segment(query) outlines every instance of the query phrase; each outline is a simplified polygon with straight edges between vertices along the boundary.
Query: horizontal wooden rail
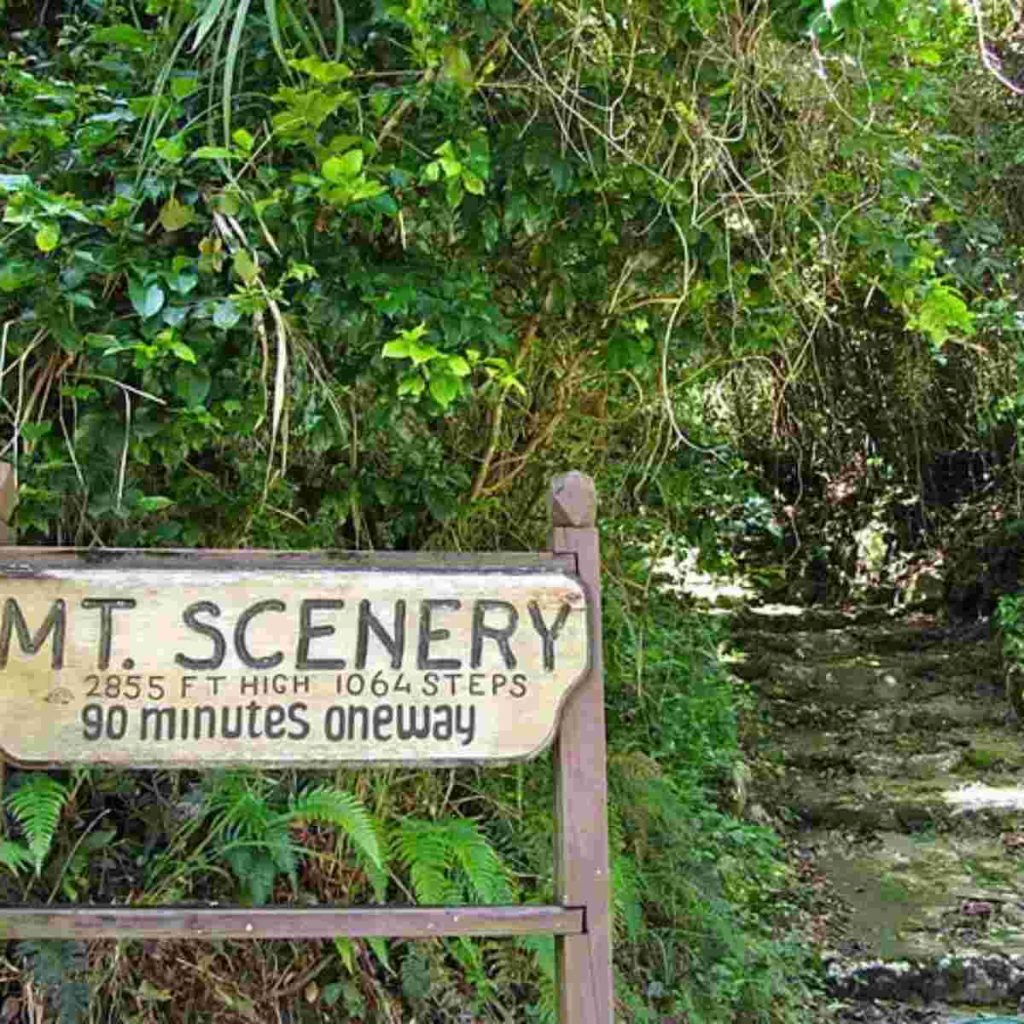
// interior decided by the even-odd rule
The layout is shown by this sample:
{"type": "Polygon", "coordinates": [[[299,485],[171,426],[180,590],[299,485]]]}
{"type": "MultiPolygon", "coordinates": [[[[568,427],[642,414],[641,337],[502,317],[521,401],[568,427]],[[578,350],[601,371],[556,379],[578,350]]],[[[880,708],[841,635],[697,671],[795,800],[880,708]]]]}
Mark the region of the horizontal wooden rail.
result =
{"type": "Polygon", "coordinates": [[[548,905],[474,906],[436,908],[387,906],[352,908],[312,907],[196,907],[180,906],[148,908],[114,906],[34,907],[0,906],[0,939],[307,939],[345,937],[429,938],[439,936],[490,936],[536,934],[574,935],[584,933],[584,909],[548,905]]]}

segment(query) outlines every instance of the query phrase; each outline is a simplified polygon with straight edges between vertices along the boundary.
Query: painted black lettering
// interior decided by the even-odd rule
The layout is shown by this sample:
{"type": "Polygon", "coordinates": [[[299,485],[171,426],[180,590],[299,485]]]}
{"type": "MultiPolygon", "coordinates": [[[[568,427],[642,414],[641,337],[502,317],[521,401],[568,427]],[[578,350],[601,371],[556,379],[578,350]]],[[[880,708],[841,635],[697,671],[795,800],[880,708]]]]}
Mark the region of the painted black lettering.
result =
{"type": "Polygon", "coordinates": [[[386,741],[392,738],[390,727],[394,718],[394,709],[388,705],[379,705],[374,709],[373,716],[373,731],[376,739],[382,741],[386,741]]]}
{"type": "Polygon", "coordinates": [[[267,706],[265,720],[265,733],[268,739],[276,740],[285,737],[285,732],[283,726],[286,719],[286,712],[284,707],[278,703],[267,706]]]}
{"type": "Polygon", "coordinates": [[[369,735],[369,714],[367,706],[358,705],[354,706],[349,706],[347,719],[348,739],[356,739],[356,720],[359,720],[360,735],[359,738],[365,741],[369,735]]]}
{"type": "Polygon", "coordinates": [[[83,706],[81,714],[83,726],[83,738],[88,741],[97,741],[103,733],[104,713],[102,705],[95,703],[90,703],[83,706]]]}
{"type": "Polygon", "coordinates": [[[327,739],[334,742],[345,738],[345,707],[340,705],[331,705],[325,714],[324,723],[324,732],[327,739]]]}
{"type": "Polygon", "coordinates": [[[101,671],[109,667],[113,632],[113,612],[116,608],[125,610],[135,608],[137,603],[134,599],[106,598],[86,598],[81,601],[81,606],[86,609],[100,608],[100,633],[97,666],[101,671]]]}
{"type": "Polygon", "coordinates": [[[306,702],[296,702],[288,706],[288,720],[294,728],[288,732],[288,738],[294,740],[304,739],[309,735],[310,729],[309,723],[305,716],[308,709],[306,702]]]}
{"type": "Polygon", "coordinates": [[[215,626],[198,621],[197,617],[200,613],[214,617],[219,617],[221,613],[220,607],[212,601],[200,601],[187,606],[182,613],[182,619],[186,626],[211,640],[213,644],[213,652],[209,658],[194,658],[181,653],[175,653],[175,663],[185,668],[193,670],[218,669],[223,662],[226,651],[226,642],[223,635],[215,626]]]}
{"type": "Polygon", "coordinates": [[[435,740],[444,741],[451,740],[453,733],[453,708],[446,703],[433,708],[433,735],[435,740]]]}
{"type": "Polygon", "coordinates": [[[255,657],[248,648],[246,638],[246,632],[252,619],[265,612],[286,612],[286,606],[284,602],[276,599],[269,599],[258,602],[242,612],[236,624],[234,632],[234,645],[239,658],[248,667],[256,669],[265,669],[274,668],[283,661],[284,655],[279,651],[263,657],[255,657]]]}
{"type": "Polygon", "coordinates": [[[483,643],[486,638],[492,640],[497,644],[506,668],[516,668],[517,661],[509,642],[510,637],[515,633],[519,622],[519,613],[513,604],[500,600],[479,599],[474,603],[472,627],[471,660],[471,668],[481,667],[483,643]],[[485,624],[485,617],[490,612],[503,612],[505,616],[505,624],[499,627],[485,624]]]}
{"type": "Polygon", "coordinates": [[[335,626],[327,624],[313,625],[312,618],[314,612],[324,610],[341,609],[345,602],[339,599],[306,599],[300,603],[300,629],[296,657],[296,669],[301,670],[334,670],[346,668],[346,660],[342,657],[310,659],[310,646],[313,639],[331,636],[336,632],[335,626]]]}
{"type": "Polygon", "coordinates": [[[413,738],[424,739],[430,735],[430,710],[426,708],[420,708],[399,704],[396,709],[396,730],[398,738],[402,740],[413,738]]]}
{"type": "Polygon", "coordinates": [[[216,735],[216,709],[209,705],[201,705],[194,708],[193,715],[193,738],[197,740],[205,739],[214,739],[216,735]]]}
{"type": "Polygon", "coordinates": [[[243,708],[237,705],[233,707],[222,707],[221,712],[221,737],[228,739],[236,739],[242,736],[243,728],[243,708]],[[232,712],[235,720],[231,721],[232,712]]]}
{"type": "Polygon", "coordinates": [[[53,669],[61,669],[63,665],[66,628],[66,605],[63,599],[54,600],[45,618],[33,636],[30,636],[28,626],[17,602],[13,597],[5,600],[0,629],[0,668],[5,668],[8,662],[12,630],[16,633],[22,652],[28,655],[36,655],[52,631],[53,639],[51,664],[53,669]]]}
{"type": "Polygon", "coordinates": [[[258,729],[258,717],[261,707],[256,701],[252,701],[247,705],[248,717],[248,736],[251,738],[258,738],[264,734],[258,729]]]}
{"type": "Polygon", "coordinates": [[[458,610],[461,606],[461,601],[454,599],[426,599],[420,602],[419,630],[417,656],[417,666],[420,670],[431,669],[457,669],[462,667],[462,660],[454,658],[430,658],[430,646],[432,642],[448,639],[451,635],[448,629],[432,629],[432,619],[434,611],[444,609],[458,610]]]}
{"type": "Polygon", "coordinates": [[[142,708],[140,726],[140,740],[148,740],[152,729],[152,739],[157,741],[166,740],[174,740],[176,736],[176,719],[174,709],[169,707],[165,708],[150,706],[142,708]]]}
{"type": "Polygon", "coordinates": [[[476,716],[476,707],[472,705],[465,706],[461,705],[455,705],[455,730],[461,739],[462,746],[467,746],[472,742],[475,736],[476,716]],[[465,712],[465,721],[462,713],[465,712]]]}
{"type": "Polygon", "coordinates": [[[532,623],[542,642],[544,667],[548,672],[555,669],[555,644],[566,622],[571,611],[571,607],[568,603],[563,602],[553,625],[549,628],[545,622],[537,601],[530,601],[528,607],[532,623]]]}
{"type": "Polygon", "coordinates": [[[368,599],[362,599],[359,606],[356,659],[356,667],[362,669],[366,667],[369,635],[371,630],[391,656],[390,664],[392,669],[400,669],[403,661],[405,642],[406,601],[397,599],[394,606],[394,623],[393,632],[389,634],[383,624],[373,613],[371,603],[368,599]]]}

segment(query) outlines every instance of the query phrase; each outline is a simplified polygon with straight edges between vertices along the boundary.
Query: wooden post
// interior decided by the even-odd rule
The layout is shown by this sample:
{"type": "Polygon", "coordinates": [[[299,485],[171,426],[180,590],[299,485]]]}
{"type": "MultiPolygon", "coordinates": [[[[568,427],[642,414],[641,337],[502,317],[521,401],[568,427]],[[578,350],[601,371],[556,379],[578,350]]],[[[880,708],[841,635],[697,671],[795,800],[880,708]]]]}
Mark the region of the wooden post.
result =
{"type": "Polygon", "coordinates": [[[596,527],[596,489],[591,477],[572,471],[553,480],[549,496],[553,552],[575,554],[578,574],[589,597],[592,659],[589,672],[570,697],[565,708],[555,750],[556,794],[556,898],[563,906],[583,906],[585,911],[585,934],[556,937],[561,1024],[610,1024],[613,1016],[609,858],[607,824],[606,748],[601,623],[599,536],[596,527]]]}
{"type": "Polygon", "coordinates": [[[17,489],[14,468],[8,463],[0,463],[0,545],[12,545],[16,543],[16,537],[15,532],[9,524],[14,512],[17,500],[17,489]]]}

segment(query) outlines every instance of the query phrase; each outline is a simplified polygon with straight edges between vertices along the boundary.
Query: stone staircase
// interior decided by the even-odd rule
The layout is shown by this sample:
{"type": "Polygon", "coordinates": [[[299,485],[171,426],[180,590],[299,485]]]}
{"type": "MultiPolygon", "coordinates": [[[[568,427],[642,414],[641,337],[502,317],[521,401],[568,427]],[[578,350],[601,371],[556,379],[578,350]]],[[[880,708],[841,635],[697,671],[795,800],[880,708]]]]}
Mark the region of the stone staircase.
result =
{"type": "Polygon", "coordinates": [[[837,910],[828,915],[826,960],[831,992],[854,1008],[849,1020],[955,1020],[954,1004],[1015,1010],[1024,993],[1024,737],[1005,700],[998,644],[984,627],[953,631],[928,614],[898,618],[879,608],[848,615],[837,611],[776,609],[750,607],[733,615],[733,637],[742,653],[733,670],[750,685],[759,713],[751,724],[747,745],[753,759],[755,797],[786,823],[798,857],[824,881],[837,910]],[[878,1000],[895,1000],[890,1016],[863,1016],[863,1007],[878,1000]],[[908,1007],[933,1006],[936,1016],[907,1016],[908,1007]]]}

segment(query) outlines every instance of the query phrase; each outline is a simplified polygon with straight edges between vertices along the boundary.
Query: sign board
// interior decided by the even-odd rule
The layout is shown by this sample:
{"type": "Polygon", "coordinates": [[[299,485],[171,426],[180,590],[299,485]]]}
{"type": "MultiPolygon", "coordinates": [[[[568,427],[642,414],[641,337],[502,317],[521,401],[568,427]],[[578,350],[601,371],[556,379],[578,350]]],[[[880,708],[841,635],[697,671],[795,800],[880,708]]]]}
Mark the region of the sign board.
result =
{"type": "MultiPolygon", "coordinates": [[[[560,734],[555,753],[555,904],[550,906],[394,907],[53,906],[0,907],[0,934],[4,939],[425,937],[548,933],[556,937],[560,1024],[613,1024],[613,1004],[599,550],[594,482],[580,473],[557,476],[549,494],[552,552],[531,554],[421,555],[82,551],[0,548],[0,753],[25,764],[107,763],[133,767],[160,766],[491,763],[534,756],[560,734]]],[[[0,462],[0,543],[16,492],[12,468],[0,462]]]]}
{"type": "Polygon", "coordinates": [[[539,754],[554,737],[561,706],[589,665],[587,600],[581,583],[552,562],[502,568],[434,567],[428,570],[283,558],[231,565],[225,558],[143,556],[106,553],[98,560],[75,555],[0,563],[0,749],[13,760],[31,763],[104,763],[136,766],[244,764],[297,765],[379,763],[450,764],[516,760],[539,754]]]}

